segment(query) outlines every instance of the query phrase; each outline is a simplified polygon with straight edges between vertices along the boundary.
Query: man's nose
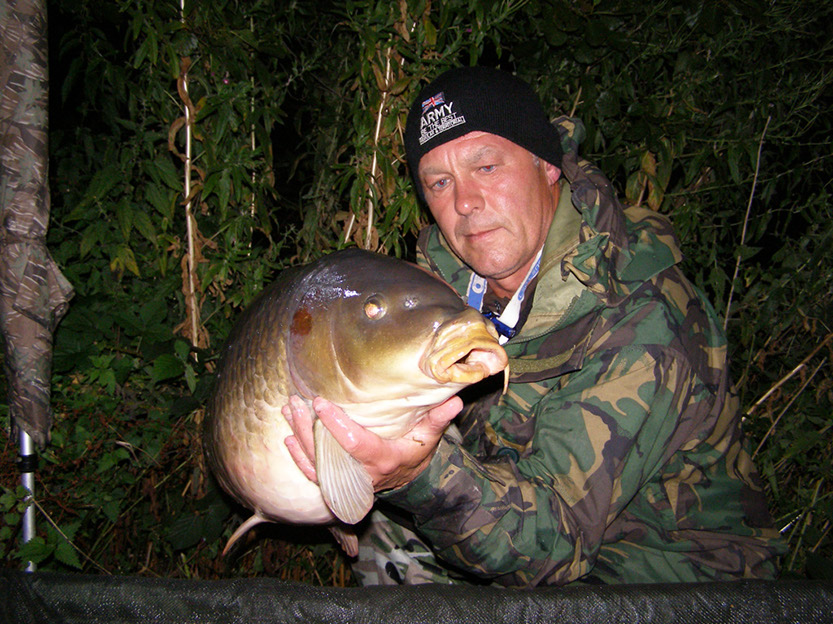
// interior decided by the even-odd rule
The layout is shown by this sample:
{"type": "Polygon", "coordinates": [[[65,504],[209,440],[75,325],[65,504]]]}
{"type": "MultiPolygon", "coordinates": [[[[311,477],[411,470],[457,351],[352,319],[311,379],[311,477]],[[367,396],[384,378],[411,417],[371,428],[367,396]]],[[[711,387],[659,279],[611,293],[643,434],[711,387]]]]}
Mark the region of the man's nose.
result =
{"type": "Polygon", "coordinates": [[[467,215],[475,211],[483,208],[483,196],[477,185],[470,182],[457,181],[455,188],[456,193],[455,198],[455,210],[462,215],[467,215]]]}

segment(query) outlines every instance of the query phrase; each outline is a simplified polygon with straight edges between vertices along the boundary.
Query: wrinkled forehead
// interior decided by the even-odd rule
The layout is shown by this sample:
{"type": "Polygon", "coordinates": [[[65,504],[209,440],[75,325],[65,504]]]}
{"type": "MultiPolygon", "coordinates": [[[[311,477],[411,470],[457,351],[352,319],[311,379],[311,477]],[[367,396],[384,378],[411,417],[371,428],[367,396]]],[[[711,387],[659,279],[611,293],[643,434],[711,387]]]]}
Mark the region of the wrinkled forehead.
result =
{"type": "Polygon", "coordinates": [[[421,157],[419,164],[419,175],[429,175],[452,164],[467,166],[475,166],[503,155],[528,154],[530,158],[536,158],[533,154],[523,147],[501,136],[482,131],[474,131],[455,139],[434,148],[421,157]]]}

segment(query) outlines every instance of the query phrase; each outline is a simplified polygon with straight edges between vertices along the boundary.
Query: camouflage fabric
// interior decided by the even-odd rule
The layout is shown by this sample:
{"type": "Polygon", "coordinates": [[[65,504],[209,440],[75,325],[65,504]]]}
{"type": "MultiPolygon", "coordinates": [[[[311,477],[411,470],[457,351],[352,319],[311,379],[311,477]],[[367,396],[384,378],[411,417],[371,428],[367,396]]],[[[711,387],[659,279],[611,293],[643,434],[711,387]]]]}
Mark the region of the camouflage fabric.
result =
{"type": "MultiPolygon", "coordinates": [[[[427,470],[406,487],[381,494],[384,500],[413,515],[415,528],[437,555],[451,566],[506,586],[558,585],[573,582],[675,582],[774,577],[782,543],[771,523],[755,470],[743,443],[736,396],[728,376],[725,338],[713,308],[676,268],[681,255],[669,222],[659,214],[639,208],[622,209],[603,173],[577,155],[584,130],[578,121],[558,119],[564,151],[562,194],[578,211],[561,202],[547,241],[530,313],[521,331],[505,345],[512,370],[507,394],[497,392],[472,404],[457,420],[464,437],[462,446],[444,438],[427,470]],[[565,234],[564,221],[577,224],[565,234]]],[[[471,274],[449,250],[435,225],[420,236],[420,260],[464,294],[471,274]]]]}
{"type": "Polygon", "coordinates": [[[47,64],[46,9],[44,0],[9,0],[3,3],[0,15],[0,145],[0,212],[3,216],[0,231],[0,317],[5,344],[4,367],[9,387],[9,401],[13,430],[21,426],[41,448],[47,442],[51,425],[50,388],[52,333],[66,310],[66,305],[72,294],[72,288],[53,261],[44,243],[49,216],[47,125],[47,64]]]}
{"type": "Polygon", "coordinates": [[[452,577],[449,570],[445,568],[437,560],[432,550],[411,530],[391,520],[379,510],[372,512],[368,520],[367,527],[360,534],[358,559],[351,566],[352,574],[361,586],[378,585],[431,584],[453,584],[463,582],[452,577]]]}

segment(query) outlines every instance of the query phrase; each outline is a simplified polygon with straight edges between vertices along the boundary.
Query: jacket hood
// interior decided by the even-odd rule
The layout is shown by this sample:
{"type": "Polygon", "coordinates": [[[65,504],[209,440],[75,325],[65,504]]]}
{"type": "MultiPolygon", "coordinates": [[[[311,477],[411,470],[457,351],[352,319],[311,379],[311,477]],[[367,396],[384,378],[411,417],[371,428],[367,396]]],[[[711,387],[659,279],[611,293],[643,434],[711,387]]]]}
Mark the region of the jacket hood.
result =
{"type": "Polygon", "coordinates": [[[562,172],[571,187],[573,205],[581,212],[582,220],[579,235],[579,245],[567,255],[562,265],[562,273],[571,272],[589,289],[603,298],[607,305],[616,305],[642,284],[664,270],[681,261],[682,256],[677,239],[667,218],[649,209],[634,207],[624,208],[617,198],[607,177],[594,165],[579,156],[578,147],[585,137],[585,128],[579,120],[561,116],[554,123],[561,136],[563,153],[562,172]]]}

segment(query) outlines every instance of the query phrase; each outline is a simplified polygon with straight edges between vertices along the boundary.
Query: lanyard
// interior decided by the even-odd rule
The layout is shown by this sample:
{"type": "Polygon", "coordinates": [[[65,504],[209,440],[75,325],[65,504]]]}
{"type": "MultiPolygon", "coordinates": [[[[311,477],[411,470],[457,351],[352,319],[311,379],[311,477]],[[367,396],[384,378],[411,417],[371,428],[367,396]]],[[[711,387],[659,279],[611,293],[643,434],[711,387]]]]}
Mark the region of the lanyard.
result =
{"type": "MultiPolygon", "coordinates": [[[[521,307],[528,285],[537,275],[540,269],[541,249],[538,253],[534,262],[522,284],[512,297],[503,312],[498,316],[490,311],[483,314],[492,321],[500,335],[499,340],[500,344],[504,344],[517,333],[515,327],[519,319],[521,307]]],[[[483,299],[487,288],[487,280],[473,272],[467,290],[467,301],[468,305],[482,312],[483,299]]]]}

